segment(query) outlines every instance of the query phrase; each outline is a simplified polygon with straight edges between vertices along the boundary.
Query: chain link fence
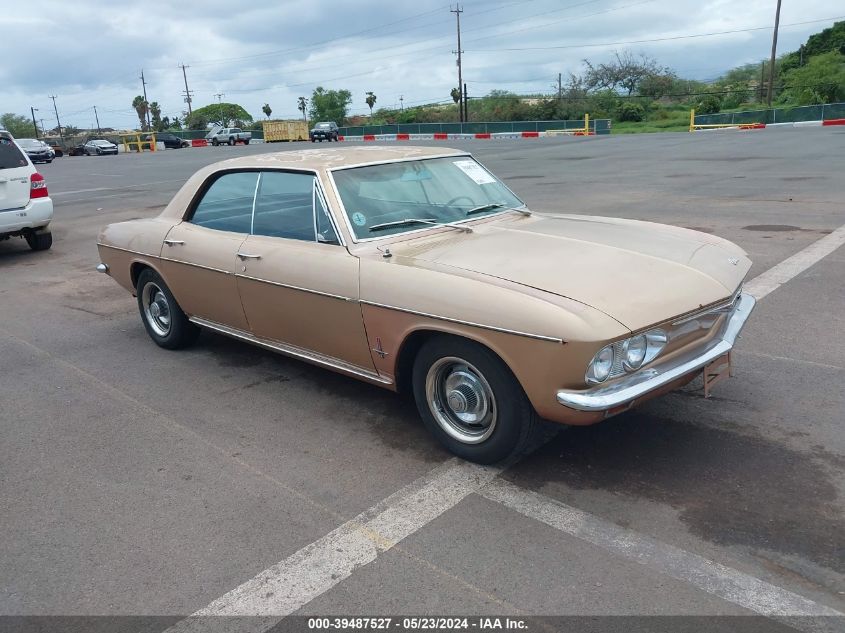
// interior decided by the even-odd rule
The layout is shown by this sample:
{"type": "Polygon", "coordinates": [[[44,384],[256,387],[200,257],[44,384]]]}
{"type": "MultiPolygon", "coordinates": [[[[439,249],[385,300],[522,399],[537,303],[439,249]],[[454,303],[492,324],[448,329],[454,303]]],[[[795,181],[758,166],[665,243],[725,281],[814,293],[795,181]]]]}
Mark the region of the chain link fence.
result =
{"type": "MultiPolygon", "coordinates": [[[[423,134],[446,133],[458,134],[542,132],[549,130],[580,129],[584,128],[584,119],[574,120],[529,121],[495,122],[440,123],[423,123],[340,127],[339,134],[343,136],[354,136],[388,134],[423,134]]],[[[605,119],[590,120],[590,129],[598,135],[610,133],[610,119],[605,119]]]]}
{"type": "Polygon", "coordinates": [[[776,108],[702,115],[695,115],[695,123],[699,125],[764,123],[769,124],[827,120],[845,118],[845,103],[827,104],[786,108],[776,108]]]}

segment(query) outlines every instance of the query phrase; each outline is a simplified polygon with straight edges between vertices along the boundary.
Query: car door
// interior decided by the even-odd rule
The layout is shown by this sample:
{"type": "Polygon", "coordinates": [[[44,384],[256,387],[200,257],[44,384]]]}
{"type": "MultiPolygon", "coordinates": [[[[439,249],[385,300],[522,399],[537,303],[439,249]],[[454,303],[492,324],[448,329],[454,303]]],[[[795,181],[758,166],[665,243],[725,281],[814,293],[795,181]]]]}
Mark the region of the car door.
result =
{"type": "Polygon", "coordinates": [[[240,268],[240,261],[236,256],[250,229],[253,203],[258,177],[257,171],[232,171],[214,175],[204,184],[199,195],[189,208],[183,221],[173,227],[164,240],[161,253],[164,277],[179,304],[187,314],[243,331],[249,330],[239,296],[235,274],[240,268]]]}
{"type": "Polygon", "coordinates": [[[325,209],[325,203],[313,172],[262,171],[258,185],[251,232],[240,248],[242,263],[237,280],[243,306],[253,335],[262,339],[275,341],[335,359],[370,371],[374,370],[358,298],[359,261],[338,242],[337,234],[325,209]]]}
{"type": "Polygon", "coordinates": [[[21,219],[22,210],[29,204],[31,193],[30,176],[35,170],[24,153],[14,142],[11,137],[0,136],[0,233],[4,229],[4,225],[17,226],[21,219]]]}

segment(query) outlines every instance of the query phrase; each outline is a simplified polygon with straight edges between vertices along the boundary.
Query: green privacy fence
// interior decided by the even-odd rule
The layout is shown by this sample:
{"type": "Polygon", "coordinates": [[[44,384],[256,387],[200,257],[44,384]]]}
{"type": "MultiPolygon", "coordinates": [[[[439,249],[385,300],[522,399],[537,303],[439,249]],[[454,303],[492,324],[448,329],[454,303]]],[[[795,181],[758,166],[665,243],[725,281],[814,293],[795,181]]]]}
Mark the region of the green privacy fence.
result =
{"type": "MultiPolygon", "coordinates": [[[[339,134],[343,136],[353,136],[391,134],[419,134],[450,133],[454,134],[499,133],[540,132],[548,130],[575,129],[584,128],[584,119],[577,120],[527,121],[497,122],[440,123],[399,124],[345,127],[339,128],[339,134]]],[[[590,129],[597,134],[609,134],[611,125],[609,119],[590,120],[590,129]]]]}
{"type": "Polygon", "coordinates": [[[783,108],[762,109],[738,112],[730,112],[695,116],[695,125],[734,124],[761,123],[769,124],[826,120],[845,118],[845,103],[828,104],[783,108]]]}

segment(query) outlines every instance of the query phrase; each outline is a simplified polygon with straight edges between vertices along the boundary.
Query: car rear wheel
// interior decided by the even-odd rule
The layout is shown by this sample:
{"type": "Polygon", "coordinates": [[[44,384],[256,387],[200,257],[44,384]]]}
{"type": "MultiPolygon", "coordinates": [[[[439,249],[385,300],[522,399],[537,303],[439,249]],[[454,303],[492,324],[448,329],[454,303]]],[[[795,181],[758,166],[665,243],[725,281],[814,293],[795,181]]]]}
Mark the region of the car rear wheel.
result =
{"type": "Polygon", "coordinates": [[[245,145],[249,145],[250,141],[250,139],[246,139],[244,142],[245,145]]]}
{"type": "Polygon", "coordinates": [[[230,146],[234,146],[236,142],[234,138],[232,137],[230,137],[228,143],[230,146]]]}
{"type": "Polygon", "coordinates": [[[52,233],[48,230],[46,231],[29,231],[25,234],[25,238],[30,248],[34,251],[48,250],[52,245],[52,233]]]}
{"type": "Polygon", "coordinates": [[[215,137],[213,140],[212,138],[212,145],[214,146],[218,146],[218,141],[215,137]]]}
{"type": "Polygon", "coordinates": [[[426,342],[418,353],[414,363],[412,377],[413,391],[418,410],[427,428],[450,451],[467,460],[487,464],[498,462],[524,450],[532,438],[537,427],[537,417],[521,386],[505,364],[490,350],[474,342],[452,336],[439,336],[426,342]]]}
{"type": "Polygon", "coordinates": [[[161,347],[168,349],[176,349],[189,346],[194,343],[199,333],[199,328],[190,322],[179,306],[168,287],[156,272],[148,268],[142,271],[138,278],[136,286],[137,298],[140,314],[146,330],[154,342],[161,347]]]}

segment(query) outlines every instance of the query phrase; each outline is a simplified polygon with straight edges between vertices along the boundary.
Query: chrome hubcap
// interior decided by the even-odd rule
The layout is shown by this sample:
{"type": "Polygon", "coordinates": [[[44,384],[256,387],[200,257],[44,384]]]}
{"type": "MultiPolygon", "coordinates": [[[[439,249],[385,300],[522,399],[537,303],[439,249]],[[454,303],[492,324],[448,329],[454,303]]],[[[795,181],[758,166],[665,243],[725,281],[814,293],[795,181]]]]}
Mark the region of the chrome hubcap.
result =
{"type": "Polygon", "coordinates": [[[466,444],[477,444],[487,439],[493,432],[497,419],[497,408],[492,390],[484,377],[474,366],[460,358],[447,357],[438,360],[429,370],[426,379],[426,391],[429,408],[442,429],[452,437],[466,444]]]}
{"type": "Polygon", "coordinates": [[[144,311],[144,315],[148,323],[155,332],[160,336],[165,336],[169,333],[171,325],[171,313],[169,304],[165,295],[159,286],[153,282],[149,282],[144,287],[142,294],[142,304],[144,311]]]}

